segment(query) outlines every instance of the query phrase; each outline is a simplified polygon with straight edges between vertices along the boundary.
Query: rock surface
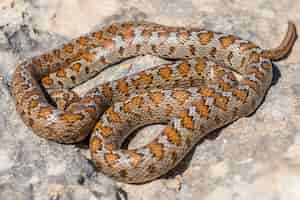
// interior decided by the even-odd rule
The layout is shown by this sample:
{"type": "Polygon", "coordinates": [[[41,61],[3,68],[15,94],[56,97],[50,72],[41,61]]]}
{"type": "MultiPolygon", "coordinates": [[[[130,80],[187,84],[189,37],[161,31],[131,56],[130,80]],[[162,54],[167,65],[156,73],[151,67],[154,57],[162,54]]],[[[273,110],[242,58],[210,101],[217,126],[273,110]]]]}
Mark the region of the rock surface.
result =
{"type": "MultiPolygon", "coordinates": [[[[264,47],[273,47],[277,45],[286,29],[287,19],[293,20],[300,28],[300,1],[296,0],[277,1],[271,0],[254,0],[250,1],[234,0],[175,0],[171,1],[155,0],[101,0],[46,0],[42,1],[20,0],[1,0],[0,5],[0,140],[0,199],[15,199],[22,200],[39,199],[66,200],[127,199],[138,200],[155,199],[203,199],[207,200],[224,199],[233,199],[246,200],[250,199],[281,200],[300,199],[300,58],[300,41],[297,42],[290,56],[286,59],[275,64],[277,68],[273,86],[269,91],[265,101],[255,114],[247,118],[241,119],[198,144],[194,151],[174,170],[167,175],[150,183],[139,185],[129,185],[114,182],[100,173],[96,173],[88,159],[89,155],[85,144],[75,145],[63,145],[42,139],[33,134],[23,123],[15,110],[14,104],[9,92],[8,84],[15,66],[20,60],[46,51],[74,37],[115,21],[144,20],[170,25],[202,27],[218,31],[232,33],[253,41],[264,47]]],[[[78,89],[83,90],[105,80],[112,80],[124,75],[164,61],[148,56],[131,60],[111,68],[78,89]]]]}

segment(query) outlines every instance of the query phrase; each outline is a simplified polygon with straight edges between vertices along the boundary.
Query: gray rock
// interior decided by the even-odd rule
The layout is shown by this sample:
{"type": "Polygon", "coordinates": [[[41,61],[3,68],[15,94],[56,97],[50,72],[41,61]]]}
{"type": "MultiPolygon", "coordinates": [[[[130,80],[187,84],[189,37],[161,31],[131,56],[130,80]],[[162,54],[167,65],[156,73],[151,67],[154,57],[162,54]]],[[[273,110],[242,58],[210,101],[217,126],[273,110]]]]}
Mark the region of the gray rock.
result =
{"type": "Polygon", "coordinates": [[[24,185],[14,182],[16,183],[9,183],[1,184],[0,187],[0,199],[11,200],[17,200],[15,199],[22,200],[31,200],[33,199],[32,186],[33,185],[24,185]]]}
{"type": "MultiPolygon", "coordinates": [[[[277,1],[263,0],[242,1],[238,0],[176,0],[172,1],[154,0],[129,0],[125,1],[115,0],[89,0],[83,1],[61,0],[36,1],[20,0],[5,0],[0,3],[0,138],[0,199],[37,199],[41,200],[52,199],[76,200],[87,199],[183,199],[187,200],[202,199],[212,200],[217,199],[246,199],[283,200],[300,198],[300,88],[300,44],[298,40],[289,58],[276,63],[274,84],[269,91],[264,102],[256,113],[247,118],[241,119],[202,141],[196,147],[179,165],[167,175],[150,183],[139,185],[132,185],[117,183],[96,171],[90,162],[86,143],[75,145],[62,145],[39,138],[24,124],[15,110],[14,102],[9,93],[8,83],[17,63],[21,60],[46,51],[70,39],[115,21],[144,20],[170,25],[201,27],[223,32],[233,33],[268,48],[278,45],[286,29],[287,19],[293,20],[300,28],[300,2],[296,0],[277,1]]],[[[123,76],[166,61],[150,56],[145,56],[129,60],[107,70],[94,79],[75,89],[82,94],[96,84],[123,76]]],[[[156,132],[161,126],[144,128],[144,132],[156,132]]],[[[135,138],[139,145],[146,142],[135,138]]]]}

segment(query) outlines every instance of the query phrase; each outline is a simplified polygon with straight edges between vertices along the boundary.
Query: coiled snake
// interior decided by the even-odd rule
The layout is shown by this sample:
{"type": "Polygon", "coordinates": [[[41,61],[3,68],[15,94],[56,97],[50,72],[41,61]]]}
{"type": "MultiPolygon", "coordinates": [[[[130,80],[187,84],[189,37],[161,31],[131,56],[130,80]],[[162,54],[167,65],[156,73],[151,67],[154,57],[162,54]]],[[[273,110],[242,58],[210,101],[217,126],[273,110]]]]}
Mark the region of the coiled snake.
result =
{"type": "Polygon", "coordinates": [[[272,67],[271,60],[279,59],[287,55],[293,45],[296,38],[296,29],[294,24],[289,22],[288,31],[284,39],[277,49],[263,50],[253,43],[232,35],[194,28],[172,27],[151,23],[129,23],[115,23],[100,30],[77,38],[51,51],[29,59],[17,66],[13,76],[11,84],[17,110],[26,124],[39,136],[62,143],[73,143],[81,141],[93,131],[90,141],[90,150],[92,158],[98,169],[120,181],[132,183],[138,183],[148,181],[163,175],[175,166],[204,135],[239,118],[247,116],[255,110],[261,102],[271,82],[272,76],[272,67]],[[107,67],[130,57],[147,54],[175,60],[170,64],[165,64],[112,81],[97,86],[81,97],[71,90],[75,86],[91,78],[107,67]],[[168,124],[157,137],[145,146],[135,149],[121,149],[121,145],[125,138],[137,127],[156,122],[168,122],[168,124]]]}

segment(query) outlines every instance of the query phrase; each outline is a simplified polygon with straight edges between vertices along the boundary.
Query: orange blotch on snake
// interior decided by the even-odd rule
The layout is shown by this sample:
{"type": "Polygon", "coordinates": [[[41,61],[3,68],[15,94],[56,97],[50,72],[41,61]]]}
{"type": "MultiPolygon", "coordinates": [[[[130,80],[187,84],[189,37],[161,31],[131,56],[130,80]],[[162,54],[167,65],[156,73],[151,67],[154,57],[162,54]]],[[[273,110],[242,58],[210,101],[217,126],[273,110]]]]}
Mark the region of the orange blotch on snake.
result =
{"type": "Polygon", "coordinates": [[[139,96],[135,96],[137,97],[133,97],[131,100],[131,102],[135,105],[139,107],[143,104],[144,100],[143,97],[139,96]]]}
{"type": "Polygon", "coordinates": [[[39,101],[34,99],[30,101],[29,106],[29,110],[35,108],[39,103],[39,101]]]}
{"type": "Polygon", "coordinates": [[[232,88],[230,84],[225,82],[221,79],[219,81],[219,87],[222,88],[223,91],[228,91],[232,89],[232,88]]]}
{"type": "Polygon", "coordinates": [[[79,114],[68,113],[64,113],[62,116],[62,120],[67,121],[65,122],[71,123],[82,120],[83,119],[83,115],[79,114]]]}
{"type": "Polygon", "coordinates": [[[131,103],[129,102],[128,102],[124,104],[123,109],[125,113],[130,113],[132,111],[131,107],[131,103]]]}
{"type": "Polygon", "coordinates": [[[129,39],[133,38],[134,34],[134,32],[133,32],[131,27],[128,27],[126,30],[126,28],[120,32],[121,37],[125,40],[129,40],[129,39]]]}
{"type": "Polygon", "coordinates": [[[45,107],[40,109],[38,114],[40,118],[46,119],[51,113],[52,115],[52,109],[49,105],[49,107],[45,107]]]}
{"type": "Polygon", "coordinates": [[[228,97],[223,96],[219,95],[215,95],[215,103],[216,107],[217,107],[222,110],[225,111],[227,111],[227,104],[229,100],[228,97]]]}
{"type": "Polygon", "coordinates": [[[178,91],[174,91],[172,95],[176,100],[182,103],[184,102],[189,98],[190,94],[189,92],[182,90],[176,90],[178,91]]]}
{"type": "Polygon", "coordinates": [[[141,72],[137,74],[138,78],[134,80],[132,80],[134,85],[137,86],[135,87],[142,86],[148,84],[150,84],[152,82],[153,78],[151,74],[149,74],[149,75],[144,72],[141,72]]]}
{"type": "Polygon", "coordinates": [[[42,79],[41,81],[43,85],[48,85],[48,86],[53,84],[54,83],[53,79],[52,79],[48,76],[47,76],[43,78],[42,79]]]}
{"type": "Polygon", "coordinates": [[[105,153],[104,156],[105,161],[106,161],[109,166],[113,166],[119,159],[120,158],[119,155],[112,153],[105,153]]]}
{"type": "Polygon", "coordinates": [[[233,44],[237,38],[235,36],[231,35],[227,35],[227,36],[220,37],[219,40],[223,48],[226,48],[233,44]]]}
{"type": "MultiPolygon", "coordinates": [[[[103,100],[101,96],[95,96],[91,97],[85,97],[82,99],[81,100],[82,103],[86,103],[93,102],[97,103],[99,106],[103,101],[103,100]]],[[[76,96],[76,101],[79,101],[80,99],[81,98],[77,98],[76,96]]]]}
{"type": "Polygon", "coordinates": [[[73,63],[71,67],[72,69],[72,70],[78,73],[80,71],[81,67],[81,63],[74,63],[74,65],[73,63]]]}
{"type": "Polygon", "coordinates": [[[125,29],[125,30],[130,29],[131,29],[135,28],[135,24],[132,22],[128,22],[121,24],[121,27],[125,29]]]}
{"type": "Polygon", "coordinates": [[[96,131],[100,131],[100,134],[104,137],[108,137],[112,135],[112,128],[104,126],[102,122],[100,120],[96,125],[94,129],[96,131]]]}
{"type": "Polygon", "coordinates": [[[88,44],[89,38],[85,36],[82,36],[78,38],[76,42],[80,45],[84,46],[88,44]]]}
{"type": "Polygon", "coordinates": [[[184,62],[178,65],[178,69],[179,73],[183,75],[184,76],[185,76],[189,73],[190,67],[190,65],[186,62],[184,62]]]}
{"type": "Polygon", "coordinates": [[[167,67],[164,67],[160,69],[159,70],[159,74],[162,78],[166,80],[169,79],[172,73],[172,69],[171,71],[170,67],[166,66],[167,67]]]}
{"type": "Polygon", "coordinates": [[[246,43],[244,43],[240,44],[240,49],[242,52],[248,50],[255,48],[257,48],[257,45],[254,44],[250,42],[246,43]]]}
{"type": "Polygon", "coordinates": [[[197,58],[196,60],[197,62],[195,66],[195,69],[198,74],[203,73],[204,70],[206,66],[208,59],[205,57],[201,57],[203,58],[197,58]]]}
{"type": "Polygon", "coordinates": [[[138,167],[138,166],[141,162],[143,159],[142,155],[138,153],[134,150],[128,150],[128,155],[130,160],[130,164],[131,163],[133,167],[138,167]]]}
{"type": "Polygon", "coordinates": [[[151,94],[150,92],[150,97],[152,101],[156,104],[160,104],[163,100],[164,99],[164,95],[160,92],[152,92],[151,94]]]}
{"type": "Polygon", "coordinates": [[[232,93],[235,97],[236,97],[243,103],[245,103],[248,95],[248,92],[244,90],[234,89],[232,93]]]}
{"type": "Polygon", "coordinates": [[[183,111],[179,114],[179,118],[180,117],[182,121],[183,127],[189,129],[193,129],[194,127],[194,125],[192,117],[189,116],[188,113],[189,112],[183,111]]]}
{"type": "Polygon", "coordinates": [[[120,123],[121,121],[121,119],[118,113],[114,111],[113,112],[113,107],[111,107],[107,109],[106,112],[108,116],[109,120],[115,123],[120,123]]]}
{"type": "Polygon", "coordinates": [[[102,140],[97,137],[93,137],[91,140],[90,145],[89,145],[91,153],[95,153],[99,150],[102,150],[102,140]]]}
{"type": "Polygon", "coordinates": [[[207,119],[209,114],[209,107],[206,105],[205,104],[203,100],[199,100],[195,102],[194,105],[196,109],[196,111],[200,116],[202,118],[207,119]]]}
{"type": "Polygon", "coordinates": [[[94,58],[94,54],[93,53],[89,53],[87,52],[88,53],[83,53],[81,56],[83,59],[89,62],[92,62],[94,58]]]}
{"type": "Polygon", "coordinates": [[[56,76],[62,78],[64,78],[66,75],[65,69],[63,68],[61,69],[60,69],[56,72],[56,76]]]}
{"type": "Polygon", "coordinates": [[[117,86],[120,92],[124,94],[127,94],[129,89],[128,86],[127,82],[123,79],[122,79],[118,81],[117,86]]]}
{"type": "Polygon", "coordinates": [[[199,36],[199,41],[201,45],[207,45],[212,39],[214,35],[214,33],[209,31],[207,32],[203,32],[199,33],[198,38],[199,36]]]}
{"type": "Polygon", "coordinates": [[[222,78],[222,77],[225,73],[224,67],[222,65],[216,64],[214,72],[215,72],[215,76],[218,78],[222,78]]]}
{"type": "Polygon", "coordinates": [[[151,143],[147,145],[147,146],[152,154],[153,154],[156,159],[159,160],[163,159],[164,154],[163,145],[155,141],[151,143]]]}
{"type": "Polygon", "coordinates": [[[116,149],[116,145],[113,143],[105,143],[104,146],[105,149],[109,151],[112,151],[116,149]]]}
{"type": "Polygon", "coordinates": [[[73,53],[74,49],[74,45],[70,43],[65,45],[64,44],[63,49],[64,51],[69,54],[73,53]]]}
{"type": "Polygon", "coordinates": [[[203,86],[201,87],[200,88],[200,89],[199,93],[203,96],[207,97],[209,96],[212,97],[210,96],[214,96],[215,92],[214,89],[206,87],[207,86],[203,86]]]}
{"type": "Polygon", "coordinates": [[[163,131],[163,133],[167,138],[170,143],[178,146],[181,145],[181,141],[182,142],[180,134],[178,133],[177,132],[173,127],[167,126],[169,127],[166,127],[163,131]]]}
{"type": "Polygon", "coordinates": [[[169,116],[171,116],[173,113],[172,114],[173,108],[172,106],[168,104],[168,105],[165,106],[165,113],[169,116]]]}

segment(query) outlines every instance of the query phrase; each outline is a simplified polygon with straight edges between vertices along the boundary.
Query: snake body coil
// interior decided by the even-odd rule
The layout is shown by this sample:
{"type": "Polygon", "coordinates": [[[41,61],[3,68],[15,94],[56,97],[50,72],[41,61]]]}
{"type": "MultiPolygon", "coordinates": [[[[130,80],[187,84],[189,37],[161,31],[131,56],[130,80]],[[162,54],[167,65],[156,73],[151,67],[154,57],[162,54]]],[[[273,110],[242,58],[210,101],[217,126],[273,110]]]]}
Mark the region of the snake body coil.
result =
{"type": "Polygon", "coordinates": [[[289,28],[285,38],[278,48],[269,50],[263,50],[256,45],[233,35],[192,28],[172,27],[150,23],[116,23],[97,31],[75,39],[68,43],[58,48],[39,56],[34,57],[17,66],[12,79],[12,94],[15,98],[17,110],[26,124],[33,129],[35,133],[42,137],[62,143],[72,143],[81,141],[93,130],[90,142],[90,151],[98,169],[120,181],[135,183],[149,181],[164,174],[176,165],[202,137],[212,131],[253,112],[261,102],[272,80],[272,68],[271,59],[279,59],[287,54],[291,49],[296,38],[296,30],[294,24],[289,23],[289,28]],[[126,58],[147,54],[178,60],[170,64],[162,65],[109,82],[97,86],[81,97],[69,90],[94,76],[107,67],[126,58]],[[122,142],[134,128],[146,125],[155,122],[169,122],[163,130],[152,142],[140,148],[130,150],[120,149],[122,142]]]}

